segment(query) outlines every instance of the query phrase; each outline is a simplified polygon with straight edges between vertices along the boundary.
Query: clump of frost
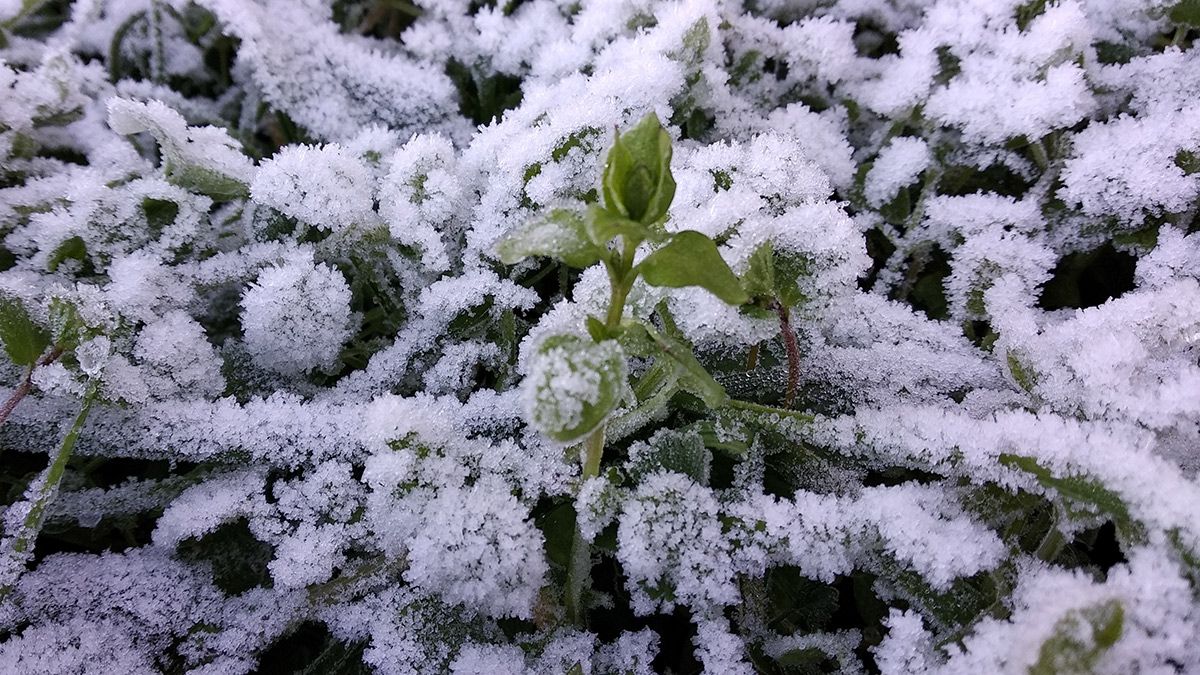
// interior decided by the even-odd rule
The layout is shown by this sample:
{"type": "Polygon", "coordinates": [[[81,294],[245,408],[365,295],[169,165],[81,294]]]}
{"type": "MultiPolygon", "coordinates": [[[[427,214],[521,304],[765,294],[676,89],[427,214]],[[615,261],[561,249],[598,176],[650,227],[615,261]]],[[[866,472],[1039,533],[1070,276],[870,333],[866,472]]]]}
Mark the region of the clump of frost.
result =
{"type": "Polygon", "coordinates": [[[910,137],[900,137],[893,140],[880,151],[865,178],[864,195],[870,206],[879,207],[890,201],[899,190],[917,181],[922,172],[926,170],[932,160],[932,155],[927,143],[923,139],[910,137]]]}
{"type": "Polygon", "coordinates": [[[366,165],[340,145],[332,144],[317,147],[302,145],[288,146],[260,166],[250,186],[252,198],[298,220],[324,230],[341,231],[356,226],[370,226],[377,218],[374,213],[375,183],[366,165]]]}
{"type": "Polygon", "coordinates": [[[470,611],[479,611],[494,617],[530,617],[548,569],[542,549],[542,535],[529,520],[527,511],[497,479],[485,479],[470,487],[445,489],[426,505],[417,531],[407,543],[409,566],[404,575],[408,582],[428,593],[435,593],[451,604],[462,604],[470,611]]]}
{"type": "Polygon", "coordinates": [[[625,503],[618,521],[618,557],[626,574],[634,612],[645,616],[659,609],[670,611],[677,602],[699,611],[736,603],[739,594],[734,580],[728,540],[722,533],[718,502],[711,491],[681,474],[663,472],[646,477],[625,503]]]}
{"type": "Polygon", "coordinates": [[[350,288],[340,273],[324,264],[314,264],[310,262],[292,262],[263,270],[241,297],[241,319],[246,349],[261,367],[286,375],[294,375],[331,367],[336,363],[341,347],[351,335],[350,288]]]}
{"type": "Polygon", "coordinates": [[[138,335],[134,354],[148,372],[145,376],[152,393],[159,398],[210,397],[219,395],[226,387],[221,371],[222,362],[215,348],[207,340],[203,327],[182,311],[173,311],[146,326],[138,335]]]}

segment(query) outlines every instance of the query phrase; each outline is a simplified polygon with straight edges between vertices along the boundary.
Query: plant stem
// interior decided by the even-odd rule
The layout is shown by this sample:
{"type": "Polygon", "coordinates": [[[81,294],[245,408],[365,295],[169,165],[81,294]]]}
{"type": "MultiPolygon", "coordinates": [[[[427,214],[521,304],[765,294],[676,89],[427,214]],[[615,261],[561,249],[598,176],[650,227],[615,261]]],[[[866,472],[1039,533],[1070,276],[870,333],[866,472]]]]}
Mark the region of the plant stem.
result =
{"type": "MultiPolygon", "coordinates": [[[[73,423],[63,440],[57,453],[48,468],[31,506],[12,545],[11,551],[23,560],[31,550],[44,523],[47,509],[56,495],[67,465],[97,393],[97,387],[93,384],[84,396],[82,406],[73,423]]],[[[6,585],[0,592],[0,598],[6,595],[11,588],[6,585]]]]}
{"type": "Polygon", "coordinates": [[[745,370],[750,371],[757,367],[760,347],[760,343],[755,343],[750,349],[748,353],[745,368],[745,370]]]}
{"type": "Polygon", "coordinates": [[[791,409],[794,401],[799,382],[800,354],[794,331],[790,323],[790,313],[787,307],[776,300],[774,304],[778,316],[782,335],[788,359],[788,381],[783,408],[791,409]]]}
{"type": "Polygon", "coordinates": [[[1046,149],[1041,140],[1029,143],[1029,146],[1035,163],[1044,171],[1049,167],[1049,158],[1046,149]]]}
{"type": "Polygon", "coordinates": [[[625,301],[629,289],[628,289],[623,282],[616,285],[612,288],[610,301],[606,317],[606,327],[611,329],[619,326],[623,313],[625,301]]]}
{"type": "Polygon", "coordinates": [[[730,399],[726,402],[725,407],[743,410],[763,414],[768,414],[794,418],[806,422],[811,422],[815,419],[814,415],[810,413],[774,407],[755,403],[738,399],[730,399]]]}
{"type": "MultiPolygon", "coordinates": [[[[579,527],[577,514],[572,543],[571,556],[567,572],[567,583],[565,603],[568,620],[579,626],[584,626],[586,617],[582,603],[584,584],[590,585],[591,554],[589,542],[584,538],[579,527]]],[[[605,324],[608,329],[616,329],[620,325],[627,296],[636,277],[633,268],[633,260],[638,242],[623,238],[623,252],[612,261],[605,261],[610,281],[610,297],[605,324]]],[[[602,424],[583,441],[581,484],[599,475],[605,440],[605,426],[602,424]]]]}
{"type": "Polygon", "coordinates": [[[48,365],[58,358],[64,351],[57,347],[41,358],[34,366],[30,366],[21,382],[11,395],[0,407],[0,427],[4,424],[17,405],[31,390],[31,379],[34,369],[38,366],[48,365]]]}
{"type": "MultiPolygon", "coordinates": [[[[577,512],[572,542],[571,556],[567,573],[566,596],[565,601],[568,620],[578,626],[584,626],[586,617],[582,602],[582,597],[585,583],[590,584],[591,554],[589,541],[583,537],[578,523],[579,517],[577,512]]],[[[591,434],[584,442],[582,461],[581,485],[590,479],[599,475],[605,437],[605,430],[603,425],[591,434]]]]}

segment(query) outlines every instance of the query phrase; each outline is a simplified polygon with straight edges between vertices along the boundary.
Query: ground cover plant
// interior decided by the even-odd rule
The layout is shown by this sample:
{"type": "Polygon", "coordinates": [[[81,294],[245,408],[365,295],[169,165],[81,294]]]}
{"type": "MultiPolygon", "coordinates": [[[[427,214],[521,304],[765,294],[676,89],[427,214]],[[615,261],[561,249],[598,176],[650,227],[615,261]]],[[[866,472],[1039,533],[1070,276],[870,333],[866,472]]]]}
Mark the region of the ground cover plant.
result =
{"type": "Polygon", "coordinates": [[[11,673],[1110,673],[1200,673],[1200,51],[1200,5],[1194,0],[506,0],[0,0],[0,481],[0,672],[11,673]]]}

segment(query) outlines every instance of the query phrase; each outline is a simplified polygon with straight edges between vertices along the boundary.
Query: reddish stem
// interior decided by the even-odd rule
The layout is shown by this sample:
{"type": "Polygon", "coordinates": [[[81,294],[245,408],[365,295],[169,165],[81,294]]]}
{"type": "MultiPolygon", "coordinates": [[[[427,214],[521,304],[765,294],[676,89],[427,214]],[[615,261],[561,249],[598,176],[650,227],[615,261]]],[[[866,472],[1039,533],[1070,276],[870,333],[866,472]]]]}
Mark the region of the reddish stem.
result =
{"type": "Polygon", "coordinates": [[[794,401],[799,382],[800,368],[800,353],[795,334],[790,322],[790,311],[781,303],[776,300],[773,304],[779,318],[780,328],[788,359],[788,381],[783,408],[791,409],[794,401]]]}
{"type": "Polygon", "coordinates": [[[0,408],[0,427],[5,423],[17,405],[31,390],[31,378],[35,367],[47,365],[55,361],[63,352],[62,348],[56,347],[40,359],[35,365],[29,367],[22,381],[0,408]]]}

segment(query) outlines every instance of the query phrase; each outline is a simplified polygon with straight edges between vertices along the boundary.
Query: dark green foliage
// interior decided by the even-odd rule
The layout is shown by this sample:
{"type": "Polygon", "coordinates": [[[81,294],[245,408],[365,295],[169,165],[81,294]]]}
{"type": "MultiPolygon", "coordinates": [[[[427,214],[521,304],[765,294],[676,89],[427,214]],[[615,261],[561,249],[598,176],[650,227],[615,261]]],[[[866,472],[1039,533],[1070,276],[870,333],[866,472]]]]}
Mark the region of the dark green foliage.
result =
{"type": "Polygon", "coordinates": [[[50,337],[44,329],[32,320],[21,301],[8,295],[0,295],[0,339],[9,358],[18,365],[32,367],[50,344],[50,337]]]}
{"type": "Polygon", "coordinates": [[[450,58],[446,65],[446,74],[454,85],[458,94],[460,113],[477,125],[485,125],[502,118],[505,111],[516,107],[522,99],[521,82],[519,78],[501,73],[481,74],[456,59],[450,58]]]}
{"type": "Polygon", "coordinates": [[[273,584],[267,566],[274,556],[273,547],[258,540],[250,531],[246,520],[242,519],[221,526],[215,530],[199,538],[185,540],[177,548],[179,556],[188,561],[208,563],[211,567],[214,585],[232,596],[258,586],[269,587],[273,584]]]}

